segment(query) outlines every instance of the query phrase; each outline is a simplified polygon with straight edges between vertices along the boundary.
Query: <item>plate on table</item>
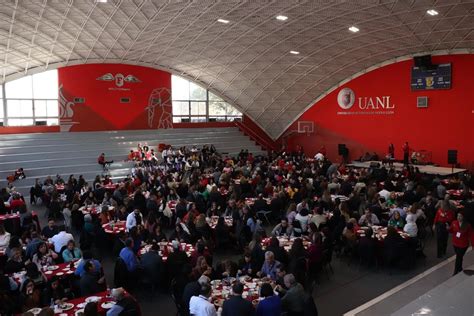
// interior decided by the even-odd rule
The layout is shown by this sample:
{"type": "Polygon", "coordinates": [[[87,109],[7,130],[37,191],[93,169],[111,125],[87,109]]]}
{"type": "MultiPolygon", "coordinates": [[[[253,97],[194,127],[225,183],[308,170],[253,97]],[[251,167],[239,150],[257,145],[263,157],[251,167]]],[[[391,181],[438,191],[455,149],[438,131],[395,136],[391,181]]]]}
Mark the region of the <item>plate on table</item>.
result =
{"type": "Polygon", "coordinates": [[[241,283],[243,283],[251,280],[251,277],[249,276],[241,276],[239,279],[241,283]]]}
{"type": "Polygon", "coordinates": [[[101,307],[104,309],[108,309],[112,308],[115,304],[115,302],[111,301],[107,302],[105,302],[101,304],[101,307]]]}
{"type": "Polygon", "coordinates": [[[55,265],[51,265],[53,266],[48,266],[47,269],[49,271],[53,271],[59,269],[59,266],[55,265]]]}
{"type": "Polygon", "coordinates": [[[54,272],[52,271],[45,271],[44,274],[49,275],[50,275],[54,272]]]}
{"type": "Polygon", "coordinates": [[[77,316],[83,316],[84,314],[84,309],[82,308],[78,310],[77,310],[74,315],[77,316]]]}
{"type": "Polygon", "coordinates": [[[86,303],[92,302],[96,302],[100,301],[101,297],[95,296],[89,296],[91,297],[87,297],[85,300],[86,303]]]}
{"type": "Polygon", "coordinates": [[[64,304],[60,304],[59,307],[64,311],[66,311],[72,309],[75,305],[71,303],[62,303],[64,304]]]}
{"type": "Polygon", "coordinates": [[[60,276],[64,275],[64,272],[59,272],[55,275],[60,276]]]}
{"type": "Polygon", "coordinates": [[[77,307],[82,309],[83,308],[85,307],[87,303],[85,302],[77,304],[77,307]]]}
{"type": "Polygon", "coordinates": [[[213,280],[209,283],[211,283],[211,285],[216,285],[220,283],[220,280],[213,280]]]}
{"type": "Polygon", "coordinates": [[[33,308],[29,310],[28,311],[28,312],[33,314],[34,315],[38,315],[41,311],[43,309],[39,308],[33,308]]]}

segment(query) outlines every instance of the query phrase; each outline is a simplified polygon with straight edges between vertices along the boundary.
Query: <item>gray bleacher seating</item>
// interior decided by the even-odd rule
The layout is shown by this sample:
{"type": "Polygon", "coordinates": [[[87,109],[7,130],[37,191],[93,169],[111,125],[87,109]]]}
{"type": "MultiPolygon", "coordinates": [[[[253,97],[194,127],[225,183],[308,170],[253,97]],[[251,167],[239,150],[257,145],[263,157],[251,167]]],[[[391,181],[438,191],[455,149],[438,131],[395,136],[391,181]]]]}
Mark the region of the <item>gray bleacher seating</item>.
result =
{"type": "Polygon", "coordinates": [[[36,178],[44,179],[46,176],[59,174],[65,179],[72,174],[76,176],[83,175],[87,181],[92,181],[95,176],[104,172],[97,163],[97,158],[101,152],[105,153],[108,160],[115,160],[108,171],[114,179],[119,179],[129,174],[132,163],[125,161],[130,150],[135,149],[138,143],[145,144],[156,150],[159,143],[171,144],[174,148],[184,146],[190,147],[194,145],[201,147],[206,144],[213,144],[219,152],[235,156],[243,148],[255,154],[264,154],[263,150],[235,127],[230,128],[202,128],[180,129],[122,131],[90,132],[0,135],[0,188],[7,185],[6,177],[20,167],[24,168],[27,178],[15,181],[14,185],[23,195],[28,196],[29,188],[33,185],[36,178]]]}

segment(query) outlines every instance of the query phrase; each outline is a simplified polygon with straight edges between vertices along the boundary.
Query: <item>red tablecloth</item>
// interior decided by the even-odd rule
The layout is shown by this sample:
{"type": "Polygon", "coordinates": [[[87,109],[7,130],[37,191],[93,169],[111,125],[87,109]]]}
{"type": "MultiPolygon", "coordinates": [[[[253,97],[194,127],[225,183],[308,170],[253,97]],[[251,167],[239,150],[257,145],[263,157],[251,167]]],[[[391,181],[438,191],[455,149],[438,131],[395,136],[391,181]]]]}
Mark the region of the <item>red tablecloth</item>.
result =
{"type": "Polygon", "coordinates": [[[111,191],[115,190],[118,184],[110,183],[111,184],[107,184],[103,186],[106,190],[111,190],[111,191]]]}
{"type": "Polygon", "coordinates": [[[172,200],[167,203],[169,204],[167,204],[171,211],[172,209],[173,213],[176,209],[176,206],[178,202],[179,201],[173,200],[172,200]]]}
{"type": "MultiPolygon", "coordinates": [[[[5,221],[3,220],[14,219],[20,219],[20,214],[18,213],[14,213],[12,214],[8,214],[0,215],[0,222],[5,221]]],[[[37,214],[34,210],[32,213],[32,216],[34,220],[38,220],[37,214]]]]}
{"type": "MultiPolygon", "coordinates": [[[[236,282],[236,279],[232,277],[232,278],[221,280],[215,280],[211,281],[212,289],[211,299],[216,308],[221,307],[226,298],[230,295],[232,286],[232,284],[236,282]]],[[[240,281],[244,286],[244,291],[242,297],[254,303],[254,307],[258,303],[260,288],[263,283],[266,282],[275,283],[269,280],[254,279],[247,277],[241,277],[240,281]]]]}
{"type": "Polygon", "coordinates": [[[71,263],[64,263],[53,266],[46,267],[46,269],[43,268],[43,272],[48,280],[48,281],[55,276],[62,278],[64,278],[68,276],[73,275],[79,263],[79,261],[75,261],[72,268],[70,267],[71,263]],[[50,269],[53,267],[58,267],[53,270],[50,269]]]}
{"type": "Polygon", "coordinates": [[[98,307],[98,311],[100,315],[105,315],[107,311],[107,310],[102,307],[102,304],[107,302],[111,302],[112,300],[113,299],[107,297],[107,292],[105,291],[103,292],[99,292],[94,295],[86,297],[81,297],[67,301],[67,303],[71,303],[75,306],[71,309],[66,311],[60,311],[56,309],[55,310],[55,314],[59,314],[64,313],[68,315],[75,315],[76,311],[77,311],[84,307],[86,303],[86,299],[90,298],[97,297],[98,307]]]}
{"type": "MultiPolygon", "coordinates": [[[[209,225],[212,229],[215,229],[216,226],[219,218],[219,216],[213,216],[210,218],[209,225]]],[[[233,226],[233,218],[230,216],[225,216],[224,219],[226,226],[231,227],[233,226]]]]}
{"type": "Polygon", "coordinates": [[[102,226],[105,232],[105,233],[110,234],[116,235],[120,233],[121,232],[125,232],[126,228],[126,222],[124,221],[117,221],[119,222],[115,222],[104,224],[102,226]]]}
{"type": "MultiPolygon", "coordinates": [[[[85,215],[88,214],[95,215],[99,214],[102,210],[102,206],[82,206],[82,207],[78,209],[85,215]]],[[[109,206],[108,209],[109,212],[112,212],[116,209],[112,206],[109,206]]]]}
{"type": "MultiPolygon", "coordinates": [[[[279,245],[285,249],[288,253],[291,248],[296,238],[292,237],[288,238],[288,237],[281,236],[276,238],[279,240],[279,245]]],[[[262,249],[266,250],[266,248],[270,243],[271,238],[270,237],[268,238],[264,238],[262,241],[262,249]]],[[[305,249],[308,249],[311,244],[311,242],[306,240],[303,240],[303,245],[305,249]]]]}

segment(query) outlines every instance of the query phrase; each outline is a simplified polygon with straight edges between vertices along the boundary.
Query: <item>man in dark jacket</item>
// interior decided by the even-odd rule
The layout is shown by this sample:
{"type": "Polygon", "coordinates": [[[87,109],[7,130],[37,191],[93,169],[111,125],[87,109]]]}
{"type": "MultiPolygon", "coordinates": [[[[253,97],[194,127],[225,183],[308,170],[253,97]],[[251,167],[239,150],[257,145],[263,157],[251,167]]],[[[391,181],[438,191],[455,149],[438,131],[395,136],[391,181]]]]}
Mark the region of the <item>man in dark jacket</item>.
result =
{"type": "Polygon", "coordinates": [[[140,261],[142,266],[144,270],[144,277],[152,281],[153,285],[158,285],[162,275],[163,268],[163,264],[162,259],[158,253],[159,249],[158,244],[154,243],[151,247],[149,251],[141,256],[141,260],[140,261]]]}
{"type": "Polygon", "coordinates": [[[242,298],[242,295],[244,287],[241,283],[235,283],[232,288],[232,296],[223,303],[222,316],[233,316],[254,315],[254,309],[252,303],[246,299],[242,298]]]}

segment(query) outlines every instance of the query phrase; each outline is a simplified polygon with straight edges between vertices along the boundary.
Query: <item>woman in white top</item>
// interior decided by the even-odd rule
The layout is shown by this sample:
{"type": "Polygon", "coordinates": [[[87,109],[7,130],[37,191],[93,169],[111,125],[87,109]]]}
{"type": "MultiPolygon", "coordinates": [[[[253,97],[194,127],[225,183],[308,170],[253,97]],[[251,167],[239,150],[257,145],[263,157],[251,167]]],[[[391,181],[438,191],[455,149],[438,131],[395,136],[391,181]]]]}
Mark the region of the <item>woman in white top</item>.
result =
{"type": "Polygon", "coordinates": [[[406,223],[403,230],[406,233],[411,237],[417,237],[418,229],[417,225],[416,224],[416,215],[412,214],[408,214],[406,218],[406,223]]]}
{"type": "Polygon", "coordinates": [[[308,210],[305,208],[304,208],[295,216],[295,220],[299,221],[300,223],[302,232],[305,233],[307,230],[308,223],[309,221],[308,210]]]}
{"type": "Polygon", "coordinates": [[[1,251],[5,251],[8,247],[10,241],[10,237],[11,237],[10,233],[6,231],[4,225],[2,224],[0,224],[0,249],[1,251]]]}

